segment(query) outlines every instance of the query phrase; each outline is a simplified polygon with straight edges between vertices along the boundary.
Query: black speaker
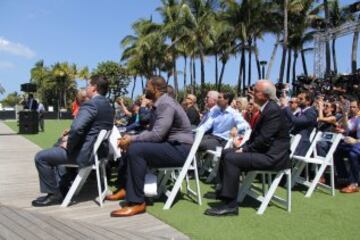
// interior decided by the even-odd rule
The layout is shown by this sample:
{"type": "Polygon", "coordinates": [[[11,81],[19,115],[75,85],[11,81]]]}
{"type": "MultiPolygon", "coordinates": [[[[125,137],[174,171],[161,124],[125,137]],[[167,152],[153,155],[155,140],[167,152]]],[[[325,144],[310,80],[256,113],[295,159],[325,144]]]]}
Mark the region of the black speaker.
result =
{"type": "Polygon", "coordinates": [[[37,88],[36,84],[28,83],[24,83],[26,84],[21,84],[21,91],[26,92],[36,92],[37,88]]]}
{"type": "Polygon", "coordinates": [[[19,112],[19,133],[22,134],[37,134],[39,131],[38,113],[35,111],[23,111],[19,112]]]}

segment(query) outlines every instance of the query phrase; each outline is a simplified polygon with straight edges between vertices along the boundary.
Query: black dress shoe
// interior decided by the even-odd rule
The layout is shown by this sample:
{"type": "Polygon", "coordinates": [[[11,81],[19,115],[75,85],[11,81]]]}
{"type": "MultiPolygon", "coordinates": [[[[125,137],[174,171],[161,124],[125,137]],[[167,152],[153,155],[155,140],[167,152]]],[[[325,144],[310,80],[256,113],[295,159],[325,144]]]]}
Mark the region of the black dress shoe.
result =
{"type": "Polygon", "coordinates": [[[229,207],[226,205],[216,207],[207,209],[204,214],[206,215],[213,216],[235,216],[239,214],[238,211],[238,207],[229,207]]]}
{"type": "Polygon", "coordinates": [[[48,194],[48,195],[44,197],[40,197],[35,200],[32,201],[32,206],[37,207],[49,206],[59,204],[62,202],[63,198],[61,194],[48,194]]]}

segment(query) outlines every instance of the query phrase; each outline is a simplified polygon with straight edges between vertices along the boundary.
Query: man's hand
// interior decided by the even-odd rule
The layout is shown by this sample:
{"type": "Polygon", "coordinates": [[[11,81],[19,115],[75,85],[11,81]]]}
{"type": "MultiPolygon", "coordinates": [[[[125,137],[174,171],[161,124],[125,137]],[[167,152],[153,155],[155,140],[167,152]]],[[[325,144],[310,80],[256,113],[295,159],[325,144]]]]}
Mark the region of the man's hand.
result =
{"type": "Polygon", "coordinates": [[[60,147],[66,150],[67,148],[67,141],[63,141],[60,145],[60,147]]]}
{"type": "Polygon", "coordinates": [[[242,142],[242,138],[240,137],[235,139],[234,139],[233,144],[234,148],[237,148],[235,149],[240,148],[242,142]]]}
{"type": "Polygon", "coordinates": [[[358,140],[354,138],[350,137],[347,137],[343,140],[347,143],[350,144],[354,144],[358,143],[358,140]]]}
{"type": "Polygon", "coordinates": [[[124,135],[123,137],[118,139],[118,146],[121,150],[126,151],[127,151],[128,148],[132,141],[132,137],[129,135],[124,135]]]}
{"type": "Polygon", "coordinates": [[[242,153],[243,151],[242,147],[241,149],[240,147],[239,149],[235,151],[238,153],[242,153]]]}
{"type": "Polygon", "coordinates": [[[238,132],[237,128],[235,127],[233,127],[230,132],[230,136],[231,138],[235,138],[237,136],[238,132]]]}

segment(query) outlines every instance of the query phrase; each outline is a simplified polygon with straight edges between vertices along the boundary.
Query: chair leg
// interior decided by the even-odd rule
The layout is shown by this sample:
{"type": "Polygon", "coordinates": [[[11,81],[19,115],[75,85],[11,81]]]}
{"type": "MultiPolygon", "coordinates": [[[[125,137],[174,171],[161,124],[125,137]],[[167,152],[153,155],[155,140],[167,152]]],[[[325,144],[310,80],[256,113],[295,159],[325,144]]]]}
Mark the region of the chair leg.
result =
{"type": "Polygon", "coordinates": [[[291,212],[292,203],[291,188],[291,182],[292,184],[291,177],[291,170],[289,169],[285,171],[285,173],[287,176],[287,186],[286,184],[287,190],[287,211],[290,212],[291,212]]]}
{"type": "Polygon", "coordinates": [[[90,166],[79,170],[79,175],[81,171],[83,171],[82,175],[83,177],[82,176],[82,180],[79,185],[79,186],[76,191],[74,195],[74,196],[78,195],[79,192],[82,188],[85,183],[86,180],[92,170],[92,166],[90,166]]]}
{"type": "Polygon", "coordinates": [[[237,199],[237,202],[241,203],[243,201],[247,194],[250,188],[252,183],[256,176],[257,172],[253,171],[254,172],[249,172],[245,177],[245,178],[241,184],[240,183],[239,191],[237,199]]]}
{"type": "Polygon", "coordinates": [[[325,171],[325,170],[327,166],[326,164],[323,164],[317,172],[315,177],[311,183],[311,184],[308,190],[305,195],[305,197],[310,198],[312,194],[316,187],[321,177],[325,171]]]}
{"type": "Polygon", "coordinates": [[[76,177],[72,185],[63,201],[61,205],[61,207],[66,207],[70,204],[72,197],[78,193],[82,187],[89,174],[91,170],[91,165],[90,167],[79,169],[79,172],[76,177]]]}
{"type": "Polygon", "coordinates": [[[179,191],[183,181],[191,165],[197,159],[193,158],[193,160],[185,163],[185,164],[181,170],[171,191],[163,208],[165,210],[171,209],[170,208],[178,192],[179,191]]]}
{"type": "Polygon", "coordinates": [[[295,164],[294,169],[292,175],[292,179],[291,188],[293,188],[298,181],[299,178],[302,171],[304,170],[306,163],[305,163],[301,161],[300,161],[295,164]]]}
{"type": "Polygon", "coordinates": [[[259,210],[258,208],[257,214],[262,215],[266,209],[276,190],[284,174],[284,172],[281,172],[277,174],[269,189],[264,198],[264,199],[261,204],[259,210]]]}
{"type": "Polygon", "coordinates": [[[331,171],[330,174],[331,190],[332,196],[335,196],[335,183],[334,174],[335,176],[334,170],[334,166],[333,159],[331,160],[332,162],[330,168],[331,171]]]}
{"type": "Polygon", "coordinates": [[[194,172],[196,185],[196,189],[198,204],[201,205],[202,205],[202,199],[200,189],[199,176],[198,172],[197,163],[196,159],[194,159],[194,172]]]}

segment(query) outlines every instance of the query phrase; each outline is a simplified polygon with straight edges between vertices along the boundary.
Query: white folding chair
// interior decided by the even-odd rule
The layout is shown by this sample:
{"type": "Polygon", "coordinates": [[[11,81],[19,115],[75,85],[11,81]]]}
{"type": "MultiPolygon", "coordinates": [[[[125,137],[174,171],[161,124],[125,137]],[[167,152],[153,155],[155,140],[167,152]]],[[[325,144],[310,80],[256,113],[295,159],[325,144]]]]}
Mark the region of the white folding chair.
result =
{"type": "Polygon", "coordinates": [[[343,136],[340,134],[325,132],[318,132],[315,137],[307,153],[304,157],[295,155],[292,157],[295,163],[292,175],[293,180],[292,185],[293,187],[297,182],[308,187],[305,197],[311,197],[312,194],[316,187],[320,187],[326,190],[330,190],[332,195],[335,196],[334,170],[333,155],[343,136]],[[304,169],[307,164],[311,164],[315,165],[315,176],[312,181],[305,179],[300,176],[301,173],[304,169]],[[330,147],[325,157],[318,155],[316,147],[319,141],[327,141],[331,143],[330,147]],[[327,167],[330,167],[330,186],[319,182],[320,178],[324,173],[327,167]]]}
{"type": "Polygon", "coordinates": [[[188,155],[183,166],[182,167],[168,168],[159,168],[160,173],[158,178],[159,186],[159,194],[164,193],[167,197],[166,203],[163,208],[165,210],[169,210],[172,205],[177,194],[181,188],[184,178],[186,181],[186,190],[187,194],[197,197],[197,203],[201,206],[201,198],[199,178],[197,166],[196,155],[198,148],[203,137],[205,132],[202,127],[196,130],[195,138],[194,142],[188,155]],[[195,191],[190,188],[189,178],[187,174],[189,170],[194,171],[195,182],[196,186],[196,190],[195,191]],[[170,192],[166,190],[166,185],[172,176],[173,177],[177,178],[170,192]],[[174,174],[173,175],[174,171],[179,171],[179,175],[174,174]]]}
{"type": "MultiPolygon", "coordinates": [[[[79,193],[89,175],[92,170],[96,170],[97,185],[99,198],[98,202],[101,207],[103,206],[103,202],[107,193],[108,188],[105,165],[105,161],[99,159],[98,152],[100,146],[104,141],[108,140],[111,131],[101,130],[97,137],[95,144],[94,144],[92,156],[94,157],[94,164],[80,169],[79,170],[77,175],[61,205],[61,207],[67,207],[70,203],[72,198],[79,193]],[[101,180],[103,181],[104,189],[102,189],[101,180]]],[[[79,166],[74,164],[64,165],[70,167],[77,167],[79,166]]]]}
{"type": "Polygon", "coordinates": [[[115,162],[119,157],[121,157],[121,151],[119,147],[118,146],[117,142],[121,135],[117,127],[114,125],[110,135],[109,138],[109,148],[110,152],[113,156],[115,162]]]}
{"type": "MultiPolygon", "coordinates": [[[[211,156],[212,156],[212,159],[210,163],[209,162],[209,166],[206,170],[209,172],[210,172],[206,180],[206,182],[210,183],[217,175],[219,166],[222,149],[221,147],[217,147],[216,150],[207,150],[206,153],[211,156]]],[[[246,131],[245,132],[243,136],[241,145],[245,144],[246,142],[250,137],[251,133],[251,129],[250,129],[246,131]]],[[[225,149],[231,148],[233,144],[234,140],[233,138],[230,138],[226,144],[224,148],[225,149]]]]}
{"type": "MultiPolygon", "coordinates": [[[[275,202],[282,206],[286,207],[287,211],[291,212],[291,168],[278,171],[270,171],[272,170],[264,171],[252,171],[248,172],[244,179],[239,188],[238,198],[238,202],[242,202],[247,195],[261,202],[261,204],[256,214],[262,215],[265,211],[268,205],[271,201],[275,202]],[[286,200],[274,194],[281,180],[284,175],[288,176],[287,177],[287,196],[286,200]],[[264,184],[265,179],[263,176],[263,186],[264,187],[260,188],[253,184],[253,182],[258,174],[267,175],[267,179],[269,187],[265,193],[264,184]],[[272,181],[272,175],[276,175],[275,177],[272,181]]],[[[301,135],[298,134],[291,138],[290,153],[290,159],[300,141],[301,135]]]]}

